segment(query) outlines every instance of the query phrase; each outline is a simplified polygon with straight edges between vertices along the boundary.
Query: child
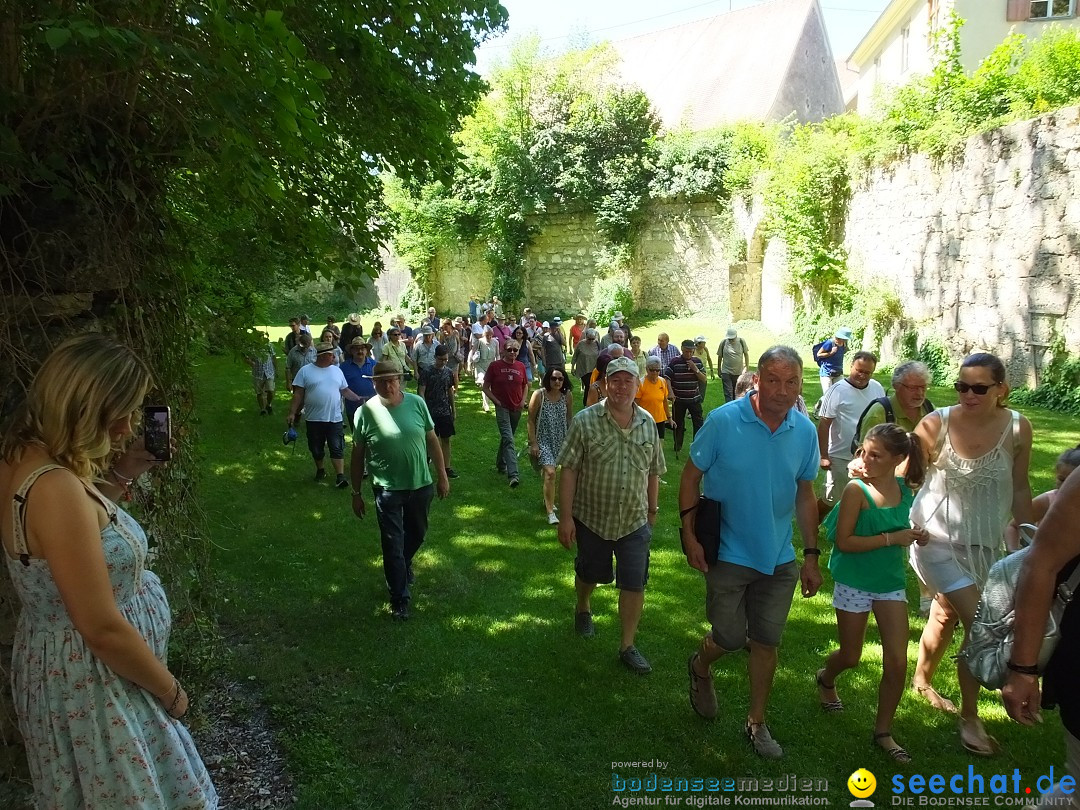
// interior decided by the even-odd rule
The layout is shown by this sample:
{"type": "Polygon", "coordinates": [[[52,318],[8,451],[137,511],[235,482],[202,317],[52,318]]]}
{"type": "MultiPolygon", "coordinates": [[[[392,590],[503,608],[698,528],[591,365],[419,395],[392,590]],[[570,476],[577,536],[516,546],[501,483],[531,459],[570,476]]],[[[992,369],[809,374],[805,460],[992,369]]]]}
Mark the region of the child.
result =
{"type": "MultiPolygon", "coordinates": [[[[1032,522],[1036,524],[1043,518],[1056,497],[1057,489],[1063,484],[1065,480],[1080,464],[1080,445],[1063,452],[1057,460],[1055,467],[1055,478],[1057,487],[1032,499],[1032,522]]],[[[1014,519],[1005,529],[1005,538],[1006,546],[1009,551],[1018,550],[1021,546],[1018,527],[1014,519]]]]}
{"type": "Polygon", "coordinates": [[[836,612],[840,648],[829,655],[816,677],[821,706],[827,713],[844,710],[835,690],[835,678],[844,671],[859,665],[870,610],[874,612],[881,639],[883,667],[873,739],[895,762],[911,762],[910,754],[893,740],[890,728],[906,682],[908,623],[905,586],[907,546],[927,543],[927,532],[909,528],[909,513],[914,496],[913,489],[923,482],[924,464],[918,440],[892,422],[872,427],[862,443],[862,458],[865,469],[864,478],[850,481],[825,521],[827,536],[835,545],[828,564],[834,580],[833,604],[836,612]],[[903,479],[896,477],[896,467],[907,460],[907,472],[903,479]]]}

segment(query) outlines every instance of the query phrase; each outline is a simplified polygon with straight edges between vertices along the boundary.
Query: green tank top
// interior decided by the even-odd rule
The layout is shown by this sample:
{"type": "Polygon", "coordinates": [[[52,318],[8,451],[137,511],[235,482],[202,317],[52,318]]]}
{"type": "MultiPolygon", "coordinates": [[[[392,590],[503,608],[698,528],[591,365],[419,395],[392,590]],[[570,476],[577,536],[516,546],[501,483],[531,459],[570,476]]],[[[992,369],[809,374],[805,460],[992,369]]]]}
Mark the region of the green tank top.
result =
{"type": "MultiPolygon", "coordinates": [[[[829,558],[829,569],[835,582],[872,593],[886,593],[902,590],[906,587],[906,564],[907,548],[900,546],[887,546],[863,552],[844,552],[835,546],[838,515],[840,506],[839,501],[826,518],[824,523],[827,536],[834,546],[829,558]]],[[[901,500],[898,505],[891,507],[876,506],[865,483],[857,479],[853,479],[862,490],[868,507],[860,511],[854,531],[855,536],[868,536],[910,528],[909,516],[914,494],[901,478],[897,478],[901,492],[901,500]]]]}

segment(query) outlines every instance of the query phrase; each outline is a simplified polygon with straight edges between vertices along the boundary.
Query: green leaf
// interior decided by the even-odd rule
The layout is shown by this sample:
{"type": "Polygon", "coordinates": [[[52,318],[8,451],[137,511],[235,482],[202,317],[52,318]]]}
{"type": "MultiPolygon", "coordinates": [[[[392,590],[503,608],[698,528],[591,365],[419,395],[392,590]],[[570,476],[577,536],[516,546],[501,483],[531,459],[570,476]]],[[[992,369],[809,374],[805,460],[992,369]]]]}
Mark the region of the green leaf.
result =
{"type": "Polygon", "coordinates": [[[70,40],[72,35],[70,29],[66,28],[52,28],[45,32],[46,43],[54,50],[59,50],[70,40]]]}
{"type": "Polygon", "coordinates": [[[323,81],[331,79],[331,72],[327,67],[320,63],[313,61],[306,61],[305,66],[310,74],[316,78],[323,81]]]}
{"type": "Polygon", "coordinates": [[[304,44],[300,39],[294,36],[290,35],[286,41],[288,50],[298,60],[304,60],[307,52],[304,44]]]}

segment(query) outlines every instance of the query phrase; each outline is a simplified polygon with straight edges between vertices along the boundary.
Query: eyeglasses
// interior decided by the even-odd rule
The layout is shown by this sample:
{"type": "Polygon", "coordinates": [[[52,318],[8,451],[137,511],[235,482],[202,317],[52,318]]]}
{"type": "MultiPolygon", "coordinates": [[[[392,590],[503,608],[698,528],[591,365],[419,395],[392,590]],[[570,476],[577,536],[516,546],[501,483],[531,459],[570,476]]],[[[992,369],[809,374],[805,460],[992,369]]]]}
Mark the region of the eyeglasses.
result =
{"type": "Polygon", "coordinates": [[[565,378],[563,375],[559,374],[552,374],[550,379],[553,381],[560,380],[564,380],[565,378]]]}
{"type": "Polygon", "coordinates": [[[989,384],[991,385],[981,384],[972,385],[961,381],[958,381],[953,383],[953,387],[958,393],[965,394],[970,391],[980,396],[988,393],[992,387],[996,387],[999,383],[989,384]]]}
{"type": "Polygon", "coordinates": [[[898,387],[902,387],[909,390],[917,392],[925,392],[929,389],[927,385],[912,385],[901,383],[897,383],[896,386],[898,387]]]}

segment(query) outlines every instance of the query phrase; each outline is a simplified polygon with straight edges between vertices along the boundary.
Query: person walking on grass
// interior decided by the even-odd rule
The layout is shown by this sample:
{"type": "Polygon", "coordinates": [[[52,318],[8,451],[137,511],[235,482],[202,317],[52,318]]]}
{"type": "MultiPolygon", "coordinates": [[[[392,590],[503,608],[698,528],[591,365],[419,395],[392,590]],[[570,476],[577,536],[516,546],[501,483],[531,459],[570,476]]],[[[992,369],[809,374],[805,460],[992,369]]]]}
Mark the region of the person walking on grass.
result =
{"type": "Polygon", "coordinates": [[[276,385],[276,356],[274,348],[267,333],[261,333],[265,345],[260,352],[255,353],[247,359],[252,370],[252,378],[260,415],[268,415],[273,413],[273,401],[276,385]]]}
{"type": "Polygon", "coordinates": [[[564,368],[548,368],[543,378],[541,388],[533,393],[529,401],[528,416],[529,453],[542,470],[544,503],[549,525],[554,525],[559,522],[555,509],[555,483],[557,459],[562,448],[573,413],[572,385],[564,368]]]}
{"type": "Polygon", "coordinates": [[[435,495],[442,499],[449,495],[450,486],[440,444],[431,415],[421,397],[403,391],[400,365],[393,361],[379,361],[371,377],[377,393],[358,410],[350,467],[353,512],[362,521],[367,509],[362,490],[365,469],[370,473],[380,534],[384,576],[389,595],[391,615],[396,621],[409,619],[412,595],[410,587],[414,582],[413,559],[424,541],[428,527],[430,505],[435,495]],[[434,486],[428,463],[429,457],[437,474],[434,486]]]}
{"type": "Polygon", "coordinates": [[[820,587],[817,510],[813,486],[819,459],[814,426],[794,408],[802,387],[802,360],[793,348],[775,345],[759,358],[754,388],[744,398],[712,411],[694,440],[680,480],[679,501],[684,549],[689,564],[706,575],[706,614],[712,627],[688,661],[691,706],[701,717],[712,720],[717,714],[717,701],[710,666],[722,656],[749,647],[750,704],[745,727],[747,739],[758,756],[776,759],[784,754],[764,720],[778,660],[777,651],[792,600],[795,583],[800,580],[803,598],[812,597],[820,587]],[[705,497],[721,504],[717,539],[708,556],[697,533],[696,516],[702,483],[705,497]],[[796,517],[804,545],[802,570],[795,564],[792,517],[796,517]]]}
{"type": "Polygon", "coordinates": [[[852,332],[847,326],[838,329],[833,337],[822,342],[815,353],[815,360],[819,366],[819,375],[823,398],[830,386],[840,381],[843,377],[843,361],[849,344],[852,339],[852,332]]]}
{"type": "Polygon", "coordinates": [[[373,372],[375,362],[369,355],[371,347],[362,337],[356,336],[348,346],[349,356],[340,368],[350,389],[359,397],[358,402],[347,398],[345,402],[347,423],[350,430],[354,427],[354,419],[357,408],[369,398],[376,394],[370,376],[373,372]]]}
{"type": "Polygon", "coordinates": [[[336,473],[335,487],[346,488],[349,484],[344,475],[344,432],[342,418],[341,398],[358,402],[361,398],[350,389],[344,375],[334,361],[334,345],[328,341],[316,345],[316,363],[302,367],[293,381],[293,394],[287,421],[289,428],[294,425],[303,409],[306,422],[307,443],[316,467],[315,481],[322,481],[326,476],[324,465],[325,450],[329,445],[331,463],[336,473]]]}
{"type": "Polygon", "coordinates": [[[689,339],[681,342],[682,353],[667,364],[664,373],[674,397],[673,417],[675,422],[674,435],[674,450],[677,459],[683,445],[685,430],[686,414],[690,414],[695,438],[703,422],[702,401],[699,384],[707,382],[707,378],[700,360],[694,356],[695,342],[689,339]]]}
{"type": "Polygon", "coordinates": [[[293,379],[302,367],[315,362],[316,352],[313,346],[311,337],[308,332],[300,332],[295,344],[286,357],[287,388],[291,392],[293,384],[293,379]]]}
{"type": "Polygon", "coordinates": [[[725,402],[729,402],[737,398],[735,390],[738,379],[744,372],[749,365],[750,358],[747,343],[743,338],[739,337],[736,328],[730,327],[727,331],[718,353],[719,368],[724,392],[725,402]]]}
{"type": "Polygon", "coordinates": [[[496,421],[500,436],[500,443],[496,459],[496,468],[499,473],[507,476],[510,488],[518,488],[520,480],[514,439],[524,405],[528,384],[525,367],[518,359],[519,346],[511,339],[502,348],[502,357],[491,362],[484,377],[483,392],[495,405],[496,421]]]}
{"type": "Polygon", "coordinates": [[[913,543],[925,544],[929,538],[925,530],[909,528],[909,514],[915,491],[922,483],[924,467],[919,439],[894,424],[881,424],[870,430],[862,444],[862,477],[848,482],[836,506],[825,520],[826,535],[835,544],[828,563],[834,582],[833,606],[836,612],[839,648],[830,654],[816,676],[819,701],[825,713],[838,713],[844,708],[835,688],[838,675],[857,666],[862,656],[869,613],[873,611],[881,639],[882,673],[872,741],[897,763],[908,763],[912,757],[892,738],[892,722],[905,687],[909,627],[906,600],[906,552],[913,543]],[[906,461],[906,471],[902,478],[896,476],[896,468],[906,461]]]}
{"type": "Polygon", "coordinates": [[[619,658],[628,669],[641,675],[651,672],[651,666],[634,644],[642,611],[648,574],[650,541],[658,510],[659,478],[667,469],[652,416],[633,403],[639,386],[636,364],[628,356],[613,359],[607,366],[607,397],[601,402],[578,413],[571,422],[558,462],[563,469],[559,488],[561,513],[558,525],[558,539],[567,550],[577,542],[578,550],[575,561],[576,631],[585,638],[595,635],[590,598],[597,584],[615,583],[619,591],[619,616],[621,632],[619,658]]]}
{"type": "Polygon", "coordinates": [[[449,352],[446,346],[440,344],[435,350],[435,365],[426,375],[423,397],[433,420],[435,432],[440,441],[447,478],[456,479],[459,475],[453,470],[451,460],[451,439],[455,434],[456,397],[459,383],[458,377],[448,364],[449,352]]]}
{"type": "Polygon", "coordinates": [[[598,339],[598,331],[594,328],[588,328],[584,330],[582,340],[576,344],[572,360],[571,369],[572,374],[580,381],[582,392],[582,408],[586,406],[593,371],[595,370],[600,350],[598,339]]]}

